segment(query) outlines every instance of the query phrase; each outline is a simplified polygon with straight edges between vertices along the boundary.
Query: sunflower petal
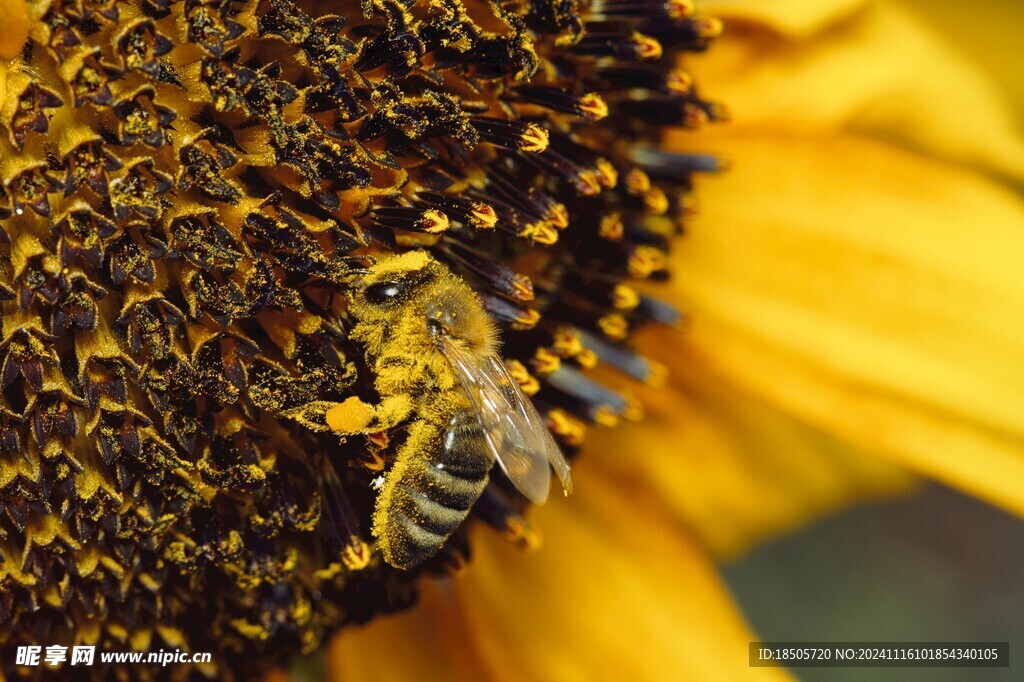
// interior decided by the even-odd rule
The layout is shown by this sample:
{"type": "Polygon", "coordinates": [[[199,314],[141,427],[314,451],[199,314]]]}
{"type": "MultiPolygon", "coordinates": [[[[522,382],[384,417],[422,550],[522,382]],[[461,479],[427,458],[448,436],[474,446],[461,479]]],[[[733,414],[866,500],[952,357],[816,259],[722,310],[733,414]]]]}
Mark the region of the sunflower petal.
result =
{"type": "Polygon", "coordinates": [[[868,4],[868,0],[775,0],[771,2],[760,2],[748,0],[702,0],[700,6],[702,11],[727,20],[733,19],[764,24],[775,31],[792,37],[805,36],[819,31],[837,22],[868,4]]]}
{"type": "Polygon", "coordinates": [[[859,447],[885,455],[898,463],[1024,515],[1024,420],[1020,412],[1024,384],[1024,281],[1020,277],[1024,238],[1024,204],[1019,196],[976,174],[926,160],[909,152],[855,137],[771,139],[739,135],[714,141],[718,151],[744,158],[732,172],[703,183],[700,190],[706,212],[675,254],[673,295],[694,317],[678,356],[707,367],[744,391],[859,447]]]}
{"type": "Polygon", "coordinates": [[[0,32],[0,59],[6,59],[16,56],[21,50],[28,36],[29,24],[28,8],[24,0],[0,0],[0,16],[4,16],[4,23],[3,28],[0,32]]]}
{"type": "Polygon", "coordinates": [[[379,680],[416,679],[432,680],[757,679],[788,679],[783,670],[747,666],[747,643],[756,637],[748,630],[711,563],[695,541],[653,507],[595,467],[581,467],[578,493],[568,502],[552,502],[536,514],[537,524],[551,540],[539,553],[524,554],[488,533],[475,539],[472,570],[453,582],[432,583],[424,592],[421,605],[412,612],[373,623],[367,627],[341,634],[329,653],[329,672],[338,679],[379,680]]]}
{"type": "Polygon", "coordinates": [[[671,365],[670,384],[659,389],[645,388],[637,393],[647,412],[642,422],[625,429],[612,429],[589,441],[587,463],[609,471],[623,483],[662,500],[717,557],[733,558],[752,545],[791,531],[856,502],[906,492],[916,480],[902,467],[876,457],[794,417],[766,401],[756,399],[712,371],[696,354],[688,354],[689,346],[679,347],[687,330],[652,329],[642,339],[645,355],[667,359],[671,365]]]}
{"type": "MultiPolygon", "coordinates": [[[[727,103],[734,117],[733,130],[749,129],[766,132],[809,134],[845,130],[862,132],[944,159],[1024,183],[1024,146],[1005,96],[996,89],[989,76],[923,24],[916,16],[890,2],[850,4],[848,13],[830,15],[834,21],[798,38],[777,34],[774,22],[767,27],[746,21],[729,25],[715,49],[687,61],[687,66],[702,82],[714,84],[709,94],[727,103]]],[[[763,8],[777,3],[733,2],[733,16],[761,20],[763,8]]]]}

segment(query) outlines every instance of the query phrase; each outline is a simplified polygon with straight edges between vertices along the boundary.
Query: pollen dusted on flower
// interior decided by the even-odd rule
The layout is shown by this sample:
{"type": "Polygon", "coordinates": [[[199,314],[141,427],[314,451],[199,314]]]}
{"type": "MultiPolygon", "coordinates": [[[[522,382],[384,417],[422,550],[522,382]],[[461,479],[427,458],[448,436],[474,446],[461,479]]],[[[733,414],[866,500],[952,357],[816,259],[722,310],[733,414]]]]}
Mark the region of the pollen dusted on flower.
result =
{"type": "MultiPolygon", "coordinates": [[[[44,642],[213,651],[217,677],[245,679],[299,651],[312,651],[330,630],[412,604],[420,572],[444,572],[465,564],[470,553],[464,527],[424,566],[403,574],[382,563],[366,534],[380,478],[408,434],[402,427],[341,438],[334,434],[369,418],[376,377],[352,331],[345,300],[364,256],[425,248],[473,288],[501,331],[506,364],[569,455],[582,443],[587,423],[606,425],[641,414],[636,402],[586,376],[598,361],[640,381],[657,381],[657,368],[625,345],[637,324],[674,321],[670,308],[622,284],[629,277],[665,278],[665,252],[690,207],[688,175],[714,166],[707,158],[657,151],[661,125],[696,126],[721,115],[674,66],[677,51],[704,49],[718,24],[694,15],[689,2],[368,0],[358,3],[275,0],[60,0],[28,3],[29,38],[22,49],[3,42],[0,65],[0,254],[0,388],[0,615],[6,647],[44,642]]],[[[528,503],[496,472],[471,515],[527,547],[538,539],[521,516],[528,503]]],[[[138,667],[133,675],[170,675],[138,667]]]]}

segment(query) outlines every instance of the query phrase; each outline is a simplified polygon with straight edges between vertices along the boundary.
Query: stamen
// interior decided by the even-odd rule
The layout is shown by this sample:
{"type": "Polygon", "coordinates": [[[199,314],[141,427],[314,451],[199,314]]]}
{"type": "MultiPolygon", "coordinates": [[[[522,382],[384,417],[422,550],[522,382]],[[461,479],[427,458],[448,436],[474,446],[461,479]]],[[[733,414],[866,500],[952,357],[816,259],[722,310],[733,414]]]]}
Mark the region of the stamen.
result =
{"type": "Polygon", "coordinates": [[[597,225],[597,232],[601,238],[610,242],[621,242],[626,232],[622,214],[616,211],[602,216],[597,225]]]}
{"type": "Polygon", "coordinates": [[[600,120],[608,115],[608,108],[603,99],[597,94],[592,92],[579,95],[560,87],[536,85],[523,85],[512,89],[510,93],[514,95],[516,100],[532,103],[554,111],[582,116],[592,121],[600,120]]]}
{"type": "Polygon", "coordinates": [[[609,189],[614,189],[618,182],[618,171],[609,159],[589,147],[578,142],[567,135],[561,134],[553,134],[551,140],[553,149],[562,154],[573,163],[591,172],[600,186],[609,189]]]}
{"type": "Polygon", "coordinates": [[[378,207],[373,209],[372,215],[375,225],[391,229],[436,234],[446,231],[450,226],[450,220],[446,214],[436,209],[423,210],[412,207],[378,207]]]}
{"type": "Polygon", "coordinates": [[[662,189],[654,187],[643,197],[644,205],[649,213],[656,216],[663,215],[668,211],[669,205],[669,201],[667,196],[662,189]]]}
{"type": "Polygon", "coordinates": [[[486,523],[496,529],[507,539],[523,549],[528,550],[534,550],[539,548],[541,544],[541,537],[512,506],[495,487],[489,485],[474,506],[474,513],[486,523]]]}
{"type": "Polygon", "coordinates": [[[555,244],[558,239],[558,232],[554,227],[544,222],[528,224],[517,236],[527,239],[544,246],[549,246],[555,244]]]}
{"type": "Polygon", "coordinates": [[[494,291],[519,302],[528,302],[534,300],[534,290],[532,282],[527,276],[518,273],[500,264],[497,259],[453,239],[443,243],[440,248],[445,255],[477,276],[480,280],[494,291]]]}
{"type": "Polygon", "coordinates": [[[499,219],[493,207],[481,201],[475,201],[461,197],[433,192],[422,191],[417,193],[417,204],[423,206],[437,209],[454,219],[479,229],[493,229],[499,219]]]}
{"type": "Polygon", "coordinates": [[[552,223],[557,229],[563,229],[568,226],[568,211],[564,204],[556,201],[544,192],[532,187],[524,191],[518,187],[514,178],[498,168],[491,168],[487,172],[488,183],[486,189],[502,199],[510,206],[538,220],[552,223]]]}
{"type": "Polygon", "coordinates": [[[369,562],[370,554],[366,543],[362,540],[358,521],[332,462],[325,456],[322,457],[320,494],[321,498],[321,511],[325,518],[321,525],[332,546],[332,552],[350,568],[354,570],[365,567],[369,562]]]}
{"type": "Polygon", "coordinates": [[[622,395],[602,384],[591,379],[582,372],[566,365],[562,365],[555,371],[543,376],[544,384],[557,389],[575,398],[588,406],[587,414],[590,418],[594,419],[598,410],[603,414],[621,415],[626,409],[629,403],[622,395]]]}
{"type": "Polygon", "coordinates": [[[516,380],[520,387],[527,396],[534,396],[540,389],[540,384],[537,378],[531,375],[525,365],[517,360],[507,360],[505,363],[511,376],[516,380]]]}
{"type": "Polygon", "coordinates": [[[615,344],[602,337],[583,330],[577,330],[582,342],[595,353],[601,362],[608,364],[626,375],[652,386],[662,385],[667,374],[666,368],[661,364],[640,355],[620,344],[615,344]]]}
{"type": "Polygon", "coordinates": [[[655,273],[665,270],[667,262],[667,257],[664,251],[655,247],[644,245],[640,245],[632,248],[628,258],[628,269],[631,276],[641,279],[649,278],[655,273]]]}
{"type": "Polygon", "coordinates": [[[559,152],[554,150],[549,150],[545,154],[537,156],[522,156],[522,158],[532,165],[545,172],[550,173],[568,183],[580,194],[584,196],[597,196],[601,191],[601,185],[598,179],[597,172],[593,169],[585,168],[575,163],[559,152]]]}
{"type": "Polygon", "coordinates": [[[693,3],[689,0],[594,0],[590,8],[591,14],[602,19],[638,19],[651,20],[664,19],[679,20],[684,19],[692,15],[694,11],[693,3]]]}
{"type": "Polygon", "coordinates": [[[619,212],[614,212],[601,217],[598,224],[598,233],[601,238],[611,241],[621,241],[624,235],[624,225],[619,212]]]}
{"type": "Polygon", "coordinates": [[[558,370],[561,366],[561,359],[557,353],[548,348],[538,347],[529,363],[538,375],[542,377],[546,376],[558,370]]]}
{"type": "Polygon", "coordinates": [[[585,425],[562,408],[555,408],[548,411],[546,422],[554,435],[568,445],[577,447],[584,442],[586,433],[585,425]]]}
{"type": "Polygon", "coordinates": [[[695,172],[717,172],[723,169],[723,162],[719,157],[707,154],[686,154],[666,152],[649,147],[637,146],[630,150],[630,158],[640,166],[652,177],[660,179],[677,181],[681,178],[695,172]]]}
{"type": "Polygon", "coordinates": [[[549,142],[549,135],[546,129],[536,124],[519,121],[479,117],[469,117],[469,122],[478,133],[483,140],[507,149],[517,149],[533,154],[539,154],[547,149],[549,142]]]}
{"type": "Polygon", "coordinates": [[[553,349],[563,358],[572,358],[579,354],[584,348],[580,336],[575,330],[565,327],[560,327],[555,331],[553,349]]]}
{"type": "Polygon", "coordinates": [[[641,316],[668,326],[675,326],[682,319],[682,314],[671,304],[665,301],[645,295],[641,295],[640,299],[640,303],[636,309],[636,313],[641,316]]]}
{"type": "Polygon", "coordinates": [[[541,319],[540,313],[534,310],[519,307],[514,305],[504,298],[485,293],[480,293],[480,297],[489,313],[494,317],[496,321],[516,330],[526,330],[534,328],[541,319]]]}
{"type": "Polygon", "coordinates": [[[595,77],[604,90],[645,90],[667,94],[688,94],[692,86],[692,79],[684,72],[674,69],[667,69],[660,64],[640,64],[618,63],[611,65],[603,66],[596,70],[595,77]]]}
{"type": "Polygon", "coordinates": [[[630,311],[634,309],[639,305],[641,300],[640,296],[636,290],[625,284],[616,284],[612,293],[612,301],[615,308],[624,311],[630,311]]]}
{"type": "Polygon", "coordinates": [[[660,59],[663,52],[662,47],[658,40],[652,37],[635,31],[628,34],[591,30],[588,22],[588,31],[578,43],[569,49],[573,53],[596,57],[612,57],[618,59],[633,61],[654,61],[660,59]]]}
{"type": "Polygon", "coordinates": [[[625,100],[615,103],[615,109],[617,113],[642,120],[649,124],[657,126],[677,126],[692,129],[701,128],[709,119],[706,111],[696,103],[686,98],[674,97],[650,97],[645,99],[625,100]]]}
{"type": "Polygon", "coordinates": [[[620,313],[612,313],[601,317],[597,321],[597,327],[608,337],[618,341],[624,340],[628,336],[630,329],[627,321],[620,313]]]}

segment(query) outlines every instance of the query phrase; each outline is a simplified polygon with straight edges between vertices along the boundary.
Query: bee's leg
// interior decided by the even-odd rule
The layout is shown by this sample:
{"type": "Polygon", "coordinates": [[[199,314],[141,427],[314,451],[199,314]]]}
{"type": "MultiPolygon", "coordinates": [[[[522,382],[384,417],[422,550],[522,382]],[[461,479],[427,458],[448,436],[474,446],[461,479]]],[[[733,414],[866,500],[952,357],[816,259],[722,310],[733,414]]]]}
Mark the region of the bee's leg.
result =
{"type": "Polygon", "coordinates": [[[351,397],[341,403],[335,404],[326,412],[325,419],[331,430],[341,435],[348,435],[389,429],[407,418],[412,409],[412,403],[409,397],[404,395],[388,396],[375,406],[366,403],[356,396],[351,397]]]}

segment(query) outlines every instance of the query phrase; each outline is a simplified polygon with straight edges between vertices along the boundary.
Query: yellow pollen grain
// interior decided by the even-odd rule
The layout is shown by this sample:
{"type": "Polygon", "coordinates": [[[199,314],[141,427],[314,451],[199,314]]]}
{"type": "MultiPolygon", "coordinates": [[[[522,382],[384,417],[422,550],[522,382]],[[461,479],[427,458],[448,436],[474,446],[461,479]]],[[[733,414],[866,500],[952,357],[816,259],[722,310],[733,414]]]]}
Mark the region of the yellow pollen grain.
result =
{"type": "Polygon", "coordinates": [[[569,224],[569,212],[566,206],[561,203],[557,203],[548,210],[545,216],[547,220],[559,230],[565,229],[569,224]]]}
{"type": "Polygon", "coordinates": [[[616,426],[620,423],[620,419],[614,409],[609,406],[603,405],[593,409],[592,417],[597,424],[611,428],[616,426]]]}
{"type": "Polygon", "coordinates": [[[539,244],[547,246],[554,244],[558,241],[558,231],[545,221],[528,224],[518,235],[523,238],[531,240],[539,244]]]}
{"type": "Polygon", "coordinates": [[[599,236],[604,239],[611,241],[620,241],[624,233],[624,227],[621,216],[618,212],[614,212],[601,217],[599,224],[599,236]]]}
{"type": "Polygon", "coordinates": [[[705,17],[693,22],[693,27],[698,36],[705,38],[714,38],[718,36],[722,33],[723,27],[722,21],[715,17],[705,17]]]}
{"type": "Polygon", "coordinates": [[[367,544],[358,537],[354,536],[350,538],[350,543],[345,549],[342,555],[342,561],[349,570],[361,570],[368,566],[372,555],[367,544]]]}
{"type": "Polygon", "coordinates": [[[512,286],[513,290],[512,295],[517,301],[528,302],[534,300],[534,291],[532,283],[527,277],[517,277],[512,280],[512,286]]]}
{"type": "Polygon", "coordinates": [[[417,271],[426,267],[429,261],[429,257],[425,251],[413,250],[400,255],[383,260],[374,267],[374,271],[379,275],[384,275],[405,272],[417,271]]]}
{"type": "Polygon", "coordinates": [[[663,54],[663,49],[659,41],[652,37],[644,35],[636,32],[633,37],[638,47],[638,54],[641,59],[654,61],[660,59],[663,54]]]}
{"type": "Polygon", "coordinates": [[[614,340],[623,340],[628,336],[629,330],[628,324],[625,318],[616,312],[602,317],[597,321],[597,325],[606,336],[614,340]]]}
{"type": "Polygon", "coordinates": [[[646,411],[641,401],[634,395],[628,393],[624,395],[627,403],[621,414],[624,419],[635,422],[641,421],[645,417],[646,411]]]}
{"type": "Polygon", "coordinates": [[[688,196],[684,196],[679,199],[679,211],[685,216],[692,216],[697,214],[699,210],[699,203],[695,198],[688,196]]]}
{"type": "Polygon", "coordinates": [[[600,120],[608,116],[609,111],[606,102],[596,93],[587,93],[580,97],[577,104],[578,108],[584,117],[592,121],[600,120]]]}
{"type": "Polygon", "coordinates": [[[598,174],[595,170],[585,169],[578,174],[579,182],[576,188],[585,196],[595,196],[599,194],[601,190],[601,184],[598,178],[598,174]]]}
{"type": "Polygon", "coordinates": [[[661,388],[666,385],[669,375],[669,370],[664,364],[652,360],[648,360],[649,370],[648,375],[644,378],[644,383],[654,388],[661,388]]]}
{"type": "Polygon", "coordinates": [[[561,357],[568,358],[573,357],[583,350],[583,346],[579,336],[575,331],[564,328],[559,328],[555,333],[553,346],[555,350],[561,357]]]}
{"type": "Polygon", "coordinates": [[[535,353],[531,363],[536,373],[542,376],[550,374],[558,370],[561,366],[561,358],[551,350],[546,348],[538,348],[535,353]]]}
{"type": "Polygon", "coordinates": [[[668,211],[669,205],[669,200],[664,191],[658,188],[652,188],[649,192],[644,195],[644,205],[648,212],[653,215],[663,215],[668,211]]]}
{"type": "Polygon", "coordinates": [[[525,366],[519,360],[509,360],[506,364],[510,374],[519,385],[523,392],[530,396],[534,395],[539,391],[540,387],[539,383],[536,378],[531,375],[525,366]]]}
{"type": "Polygon", "coordinates": [[[575,356],[575,360],[583,369],[587,370],[595,368],[599,361],[599,359],[596,353],[590,349],[584,348],[575,356]]]}
{"type": "Polygon", "coordinates": [[[441,211],[434,209],[427,209],[422,215],[418,221],[419,226],[425,231],[432,234],[436,234],[446,231],[450,226],[450,221],[447,215],[441,211]]]}
{"type": "Polygon", "coordinates": [[[470,221],[473,226],[480,229],[493,229],[498,221],[498,217],[493,207],[482,202],[474,203],[470,216],[470,221]]]}
{"type": "Polygon", "coordinates": [[[372,420],[375,414],[374,408],[357,397],[353,396],[341,403],[333,406],[327,411],[325,418],[327,425],[334,431],[345,433],[357,432],[365,428],[372,420]]]}
{"type": "Polygon", "coordinates": [[[694,129],[698,129],[704,127],[708,122],[708,115],[702,108],[689,104],[684,106],[682,125],[687,128],[694,129]]]}
{"type": "Polygon", "coordinates": [[[639,305],[640,299],[638,292],[630,286],[623,284],[617,284],[612,291],[612,301],[613,305],[617,310],[626,311],[630,311],[634,309],[639,305]]]}
{"type": "Polygon", "coordinates": [[[684,19],[692,15],[695,9],[693,3],[688,0],[666,0],[665,5],[668,16],[674,20],[684,19]]]}
{"type": "Polygon", "coordinates": [[[618,171],[608,159],[604,158],[599,158],[596,163],[598,182],[604,187],[610,189],[615,188],[618,182],[618,171]]]}
{"type": "Polygon", "coordinates": [[[519,148],[524,151],[532,153],[540,153],[546,150],[549,145],[549,134],[547,130],[535,124],[529,124],[520,136],[519,148]]]}
{"type": "Polygon", "coordinates": [[[730,109],[724,105],[716,103],[710,103],[707,105],[710,110],[710,117],[719,122],[729,122],[732,118],[730,109]]]}
{"type": "Polygon", "coordinates": [[[514,320],[514,329],[523,330],[532,329],[540,321],[541,317],[540,313],[531,309],[521,310],[514,320]]]}
{"type": "Polygon", "coordinates": [[[628,260],[628,269],[631,276],[642,279],[649,277],[652,274],[665,268],[666,260],[666,254],[657,248],[645,245],[641,245],[636,248],[630,256],[628,260]]]}
{"type": "Polygon", "coordinates": [[[567,444],[573,446],[577,446],[583,443],[586,431],[584,426],[580,421],[569,415],[561,408],[555,408],[548,413],[547,418],[547,423],[552,432],[567,444]]]}
{"type": "Polygon", "coordinates": [[[625,184],[627,193],[632,196],[642,196],[648,192],[651,188],[651,183],[650,178],[647,173],[638,168],[633,168],[625,175],[625,184]]]}

